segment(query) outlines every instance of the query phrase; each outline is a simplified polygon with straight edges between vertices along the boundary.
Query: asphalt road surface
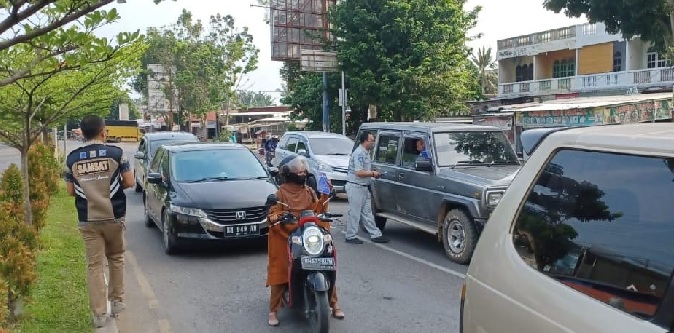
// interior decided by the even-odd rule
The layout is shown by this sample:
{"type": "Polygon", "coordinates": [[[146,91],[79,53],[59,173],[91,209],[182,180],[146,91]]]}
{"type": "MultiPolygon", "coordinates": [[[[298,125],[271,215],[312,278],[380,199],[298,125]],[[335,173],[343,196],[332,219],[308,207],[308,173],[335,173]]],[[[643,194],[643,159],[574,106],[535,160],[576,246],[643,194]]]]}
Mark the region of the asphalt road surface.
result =
{"type": "MultiPolygon", "coordinates": [[[[164,254],[159,229],[143,226],[143,209],[141,196],[129,188],[126,237],[127,245],[127,272],[126,277],[128,309],[133,310],[124,314],[120,332],[125,333],[170,332],[174,333],[269,332],[302,332],[308,327],[299,316],[282,309],[279,315],[280,327],[269,327],[267,323],[269,290],[265,286],[267,260],[266,244],[258,242],[248,244],[217,247],[196,248],[180,255],[170,256],[164,254]]],[[[331,332],[370,333],[453,333],[458,332],[459,296],[466,267],[454,264],[447,259],[435,237],[394,222],[388,224],[385,233],[393,242],[386,244],[373,244],[362,234],[365,244],[356,245],[344,243],[343,223],[336,222],[333,227],[339,259],[337,287],[341,305],[346,314],[344,321],[331,318],[331,332]]],[[[331,203],[331,212],[346,214],[347,200],[339,200],[331,203]]],[[[1,166],[18,161],[18,154],[13,161],[4,148],[0,147],[1,166]]],[[[131,158],[135,145],[121,144],[131,158]]]]}

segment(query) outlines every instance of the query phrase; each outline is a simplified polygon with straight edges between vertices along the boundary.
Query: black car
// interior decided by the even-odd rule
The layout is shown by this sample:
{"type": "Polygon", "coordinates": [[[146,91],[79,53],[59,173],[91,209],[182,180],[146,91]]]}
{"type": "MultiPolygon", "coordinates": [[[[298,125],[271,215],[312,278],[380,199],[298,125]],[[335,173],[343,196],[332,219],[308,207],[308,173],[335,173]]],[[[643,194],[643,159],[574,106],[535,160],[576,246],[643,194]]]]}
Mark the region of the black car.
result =
{"type": "Polygon", "coordinates": [[[135,191],[138,193],[142,192],[145,185],[148,165],[153,159],[156,152],[161,145],[188,142],[199,142],[198,137],[191,133],[183,132],[161,131],[162,132],[146,133],[141,139],[137,151],[134,155],[134,171],[136,182],[135,191]]]}
{"type": "Polygon", "coordinates": [[[167,254],[172,254],[182,245],[188,241],[223,241],[264,237],[268,232],[265,203],[267,196],[276,192],[278,188],[270,172],[254,154],[246,146],[230,143],[183,143],[159,147],[149,167],[144,198],[145,214],[145,224],[149,227],[156,225],[162,230],[164,247],[167,254]]]}

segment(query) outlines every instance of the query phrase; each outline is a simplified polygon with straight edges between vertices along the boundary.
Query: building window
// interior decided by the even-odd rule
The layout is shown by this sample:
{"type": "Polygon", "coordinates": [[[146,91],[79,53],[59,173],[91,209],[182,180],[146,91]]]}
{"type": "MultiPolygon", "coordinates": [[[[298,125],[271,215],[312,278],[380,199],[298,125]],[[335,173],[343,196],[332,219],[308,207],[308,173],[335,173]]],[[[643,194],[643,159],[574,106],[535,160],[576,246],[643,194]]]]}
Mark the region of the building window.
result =
{"type": "Polygon", "coordinates": [[[566,59],[562,60],[555,60],[553,64],[553,78],[563,78],[568,77],[575,76],[575,59],[566,59]]]}
{"type": "Polygon", "coordinates": [[[516,66],[516,82],[529,81],[533,80],[533,64],[523,64],[525,65],[520,65],[516,66]]]}
{"type": "Polygon", "coordinates": [[[516,219],[512,239],[521,259],[541,274],[557,282],[604,303],[616,310],[647,320],[667,310],[662,303],[674,271],[674,242],[674,224],[671,218],[674,214],[672,183],[674,159],[669,158],[566,149],[555,154],[529,191],[524,204],[516,219]]]}
{"type": "Polygon", "coordinates": [[[655,52],[654,47],[653,49],[652,47],[648,49],[647,54],[647,68],[652,69],[650,68],[655,68],[670,67],[670,61],[666,57],[655,52]]]}
{"type": "Polygon", "coordinates": [[[621,52],[615,52],[613,56],[613,72],[618,72],[622,70],[622,56],[621,52]]]}

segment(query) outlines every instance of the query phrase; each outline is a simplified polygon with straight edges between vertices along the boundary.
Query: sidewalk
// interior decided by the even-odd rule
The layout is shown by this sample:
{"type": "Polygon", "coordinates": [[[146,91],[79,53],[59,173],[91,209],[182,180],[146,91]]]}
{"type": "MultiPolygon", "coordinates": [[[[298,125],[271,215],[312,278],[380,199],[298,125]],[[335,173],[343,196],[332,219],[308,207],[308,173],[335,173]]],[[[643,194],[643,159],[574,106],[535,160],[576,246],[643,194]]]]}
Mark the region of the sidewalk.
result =
{"type": "MultiPolygon", "coordinates": [[[[117,325],[117,321],[114,317],[110,317],[107,322],[106,326],[105,326],[101,328],[97,328],[94,333],[118,333],[119,331],[117,325]]],[[[109,275],[107,262],[106,261],[105,277],[106,286],[107,286],[109,281],[108,279],[108,275],[109,275]]],[[[111,306],[111,302],[109,300],[108,302],[108,313],[110,313],[111,306]]]]}

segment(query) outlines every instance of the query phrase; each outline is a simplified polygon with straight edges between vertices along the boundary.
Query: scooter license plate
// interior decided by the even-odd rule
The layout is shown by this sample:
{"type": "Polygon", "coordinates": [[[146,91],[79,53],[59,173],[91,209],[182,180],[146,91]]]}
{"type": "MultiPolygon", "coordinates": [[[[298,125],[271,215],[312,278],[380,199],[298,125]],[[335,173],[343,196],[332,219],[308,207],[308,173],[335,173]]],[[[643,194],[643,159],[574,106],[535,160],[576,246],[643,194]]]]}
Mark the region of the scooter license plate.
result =
{"type": "Polygon", "coordinates": [[[335,270],[334,258],[330,257],[310,257],[306,256],[301,258],[301,265],[302,269],[309,270],[335,270]]]}

